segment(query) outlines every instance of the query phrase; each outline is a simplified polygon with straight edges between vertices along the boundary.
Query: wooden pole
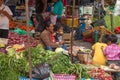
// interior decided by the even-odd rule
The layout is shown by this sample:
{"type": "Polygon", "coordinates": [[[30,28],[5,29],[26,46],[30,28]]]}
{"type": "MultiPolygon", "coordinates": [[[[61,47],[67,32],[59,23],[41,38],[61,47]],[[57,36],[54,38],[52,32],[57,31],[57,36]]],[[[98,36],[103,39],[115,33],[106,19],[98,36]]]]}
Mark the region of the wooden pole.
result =
{"type": "Polygon", "coordinates": [[[73,48],[72,50],[73,44],[73,33],[74,21],[74,14],[75,4],[75,0],[73,0],[73,4],[72,11],[72,25],[71,38],[71,53],[70,58],[71,56],[71,62],[73,62],[73,55],[72,57],[73,48]]]}
{"type": "Polygon", "coordinates": [[[26,19],[27,31],[27,37],[28,41],[27,45],[28,55],[29,67],[29,74],[30,80],[32,80],[32,65],[31,61],[30,48],[30,36],[29,23],[29,17],[28,12],[29,14],[28,5],[28,1],[30,0],[25,0],[25,5],[26,15],[26,19]]]}
{"type": "Polygon", "coordinates": [[[111,11],[110,15],[111,27],[111,32],[115,31],[114,30],[113,25],[113,13],[111,11]]]}

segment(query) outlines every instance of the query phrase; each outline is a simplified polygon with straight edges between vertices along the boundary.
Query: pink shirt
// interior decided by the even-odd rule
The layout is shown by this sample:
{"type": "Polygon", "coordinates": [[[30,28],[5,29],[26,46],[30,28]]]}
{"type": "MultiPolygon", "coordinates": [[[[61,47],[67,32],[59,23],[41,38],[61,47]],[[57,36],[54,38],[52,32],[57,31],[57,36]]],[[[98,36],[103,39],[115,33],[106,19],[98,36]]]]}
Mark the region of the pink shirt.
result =
{"type": "Polygon", "coordinates": [[[104,51],[105,57],[106,55],[107,60],[120,60],[120,47],[119,46],[115,44],[110,44],[112,45],[107,46],[104,51]]]}

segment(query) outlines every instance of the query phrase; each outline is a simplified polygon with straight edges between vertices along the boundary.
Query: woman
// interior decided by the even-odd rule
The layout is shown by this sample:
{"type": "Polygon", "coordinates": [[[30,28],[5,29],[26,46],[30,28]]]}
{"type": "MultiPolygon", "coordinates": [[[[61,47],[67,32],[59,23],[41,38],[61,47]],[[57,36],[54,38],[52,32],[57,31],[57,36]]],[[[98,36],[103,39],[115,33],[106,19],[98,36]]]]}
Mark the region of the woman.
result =
{"type": "Polygon", "coordinates": [[[63,44],[63,41],[56,43],[55,39],[53,35],[53,29],[54,29],[53,25],[50,21],[46,21],[45,26],[45,30],[42,32],[40,37],[44,47],[45,47],[46,50],[54,50],[55,49],[63,44]]]}
{"type": "MultiPolygon", "coordinates": [[[[57,17],[57,21],[61,21],[61,17],[63,12],[63,4],[61,0],[53,0],[54,4],[53,7],[52,16],[53,14],[55,18],[55,15],[57,17]]],[[[56,22],[53,23],[56,24],[56,22]]],[[[52,19],[51,18],[51,20],[52,20],[52,19]]]]}

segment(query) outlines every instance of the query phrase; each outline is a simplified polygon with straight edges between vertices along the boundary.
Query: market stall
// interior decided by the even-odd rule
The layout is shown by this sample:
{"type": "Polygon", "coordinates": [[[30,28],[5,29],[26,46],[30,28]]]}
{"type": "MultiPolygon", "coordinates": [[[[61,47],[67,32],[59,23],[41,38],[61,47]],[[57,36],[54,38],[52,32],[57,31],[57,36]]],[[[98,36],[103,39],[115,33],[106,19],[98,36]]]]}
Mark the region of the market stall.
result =
{"type": "MultiPolygon", "coordinates": [[[[91,57],[92,50],[90,49],[88,49],[83,46],[74,46],[73,43],[74,42],[73,37],[74,33],[73,32],[73,28],[77,28],[78,24],[79,26],[79,22],[78,20],[79,16],[77,14],[77,17],[73,17],[75,16],[74,14],[70,14],[70,16],[68,16],[62,21],[72,28],[72,32],[64,37],[64,39],[68,40],[69,42],[68,46],[70,47],[68,51],[64,50],[65,49],[58,48],[54,51],[45,50],[39,42],[31,36],[33,34],[29,32],[31,32],[35,29],[33,26],[29,26],[29,17],[28,12],[29,14],[28,7],[28,0],[25,1],[26,4],[24,5],[27,7],[24,7],[26,11],[26,24],[25,22],[22,26],[20,22],[10,22],[10,25],[11,31],[9,34],[9,39],[8,43],[7,48],[4,49],[4,52],[2,49],[4,48],[0,48],[0,72],[1,70],[0,76],[1,74],[0,80],[25,80],[29,79],[32,80],[112,80],[112,75],[109,73],[114,72],[120,72],[120,68],[116,69],[111,68],[107,66],[95,66],[91,64],[92,62],[92,55],[91,57]]],[[[87,38],[92,36],[92,32],[93,32],[96,30],[100,30],[101,32],[100,38],[99,39],[95,37],[95,42],[100,41],[103,34],[111,34],[111,32],[103,27],[97,27],[93,29],[89,30],[91,32],[83,36],[87,38]]],[[[67,6],[71,8],[72,8],[72,13],[74,13],[75,4],[75,0],[73,2],[73,6],[67,6]]],[[[85,10],[87,10],[92,8],[90,7],[85,10]]],[[[91,9],[90,11],[89,13],[91,14],[91,9]]],[[[5,46],[0,45],[0,46],[4,47],[5,46]]],[[[88,13],[88,12],[85,12],[85,14],[88,13]]]]}

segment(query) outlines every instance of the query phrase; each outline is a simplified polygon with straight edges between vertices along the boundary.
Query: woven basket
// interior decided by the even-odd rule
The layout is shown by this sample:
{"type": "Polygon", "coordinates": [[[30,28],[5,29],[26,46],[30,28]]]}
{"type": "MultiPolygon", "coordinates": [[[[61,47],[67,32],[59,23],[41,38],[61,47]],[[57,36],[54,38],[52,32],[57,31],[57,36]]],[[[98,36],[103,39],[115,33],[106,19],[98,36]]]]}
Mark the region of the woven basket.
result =
{"type": "Polygon", "coordinates": [[[87,30],[83,32],[83,36],[86,38],[88,38],[92,37],[93,30],[87,30]]]}

